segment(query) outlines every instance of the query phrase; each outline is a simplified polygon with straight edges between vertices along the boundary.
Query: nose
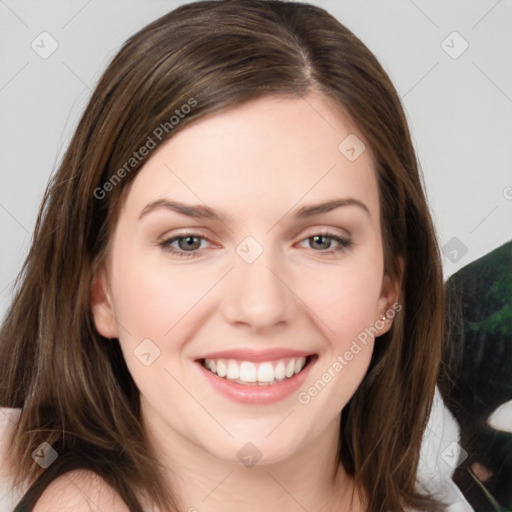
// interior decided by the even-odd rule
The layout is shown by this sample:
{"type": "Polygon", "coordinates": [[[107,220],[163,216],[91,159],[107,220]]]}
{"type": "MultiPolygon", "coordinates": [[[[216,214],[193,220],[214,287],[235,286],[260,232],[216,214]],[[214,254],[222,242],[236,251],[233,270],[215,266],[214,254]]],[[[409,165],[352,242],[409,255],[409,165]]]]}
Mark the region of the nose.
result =
{"type": "Polygon", "coordinates": [[[295,303],[293,293],[287,284],[287,280],[282,266],[275,255],[271,250],[265,249],[261,255],[250,264],[237,254],[234,255],[235,261],[235,268],[231,271],[227,280],[222,306],[222,311],[226,320],[233,325],[244,326],[249,330],[260,333],[271,330],[277,326],[283,327],[290,320],[295,303]]]}

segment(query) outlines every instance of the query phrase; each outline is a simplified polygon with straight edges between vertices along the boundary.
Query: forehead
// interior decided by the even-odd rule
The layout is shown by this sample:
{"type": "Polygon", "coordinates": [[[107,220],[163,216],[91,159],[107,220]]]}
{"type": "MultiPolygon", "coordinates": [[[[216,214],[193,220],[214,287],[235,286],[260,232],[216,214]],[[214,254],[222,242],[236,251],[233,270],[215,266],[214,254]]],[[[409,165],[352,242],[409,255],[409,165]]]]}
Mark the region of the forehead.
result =
{"type": "Polygon", "coordinates": [[[263,97],[201,118],[185,128],[160,146],[145,164],[132,184],[125,206],[141,210],[147,202],[157,199],[172,198],[195,204],[201,202],[218,211],[241,218],[260,212],[265,208],[275,215],[295,205],[308,204],[338,197],[353,197],[364,202],[370,210],[378,209],[378,194],[372,158],[363,137],[341,108],[332,101],[316,93],[303,97],[263,97]]]}

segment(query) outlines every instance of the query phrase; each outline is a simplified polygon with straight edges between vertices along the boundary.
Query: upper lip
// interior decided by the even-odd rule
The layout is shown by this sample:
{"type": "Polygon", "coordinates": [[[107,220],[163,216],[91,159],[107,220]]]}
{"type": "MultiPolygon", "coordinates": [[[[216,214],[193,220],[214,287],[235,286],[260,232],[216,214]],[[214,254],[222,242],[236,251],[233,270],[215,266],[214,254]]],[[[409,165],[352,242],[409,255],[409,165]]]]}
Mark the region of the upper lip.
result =
{"type": "Polygon", "coordinates": [[[314,354],[314,352],[309,352],[291,349],[282,348],[260,349],[239,348],[237,349],[233,349],[207,353],[197,358],[197,360],[206,359],[232,359],[244,361],[261,362],[287,358],[300,357],[306,357],[314,354]]]}

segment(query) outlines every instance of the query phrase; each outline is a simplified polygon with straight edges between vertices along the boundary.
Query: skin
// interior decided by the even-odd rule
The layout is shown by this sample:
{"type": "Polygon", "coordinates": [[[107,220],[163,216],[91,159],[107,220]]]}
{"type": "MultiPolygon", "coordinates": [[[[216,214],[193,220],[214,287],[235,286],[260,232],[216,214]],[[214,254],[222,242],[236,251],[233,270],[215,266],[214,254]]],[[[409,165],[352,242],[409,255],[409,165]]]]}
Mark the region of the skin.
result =
{"type": "MultiPolygon", "coordinates": [[[[207,384],[195,359],[205,352],[243,347],[255,348],[282,347],[318,353],[318,359],[300,390],[307,390],[348,348],[365,327],[373,326],[397,298],[397,286],[384,276],[377,182],[369,150],[350,162],[337,147],[350,133],[364,139],[340,107],[316,92],[302,98],[264,97],[201,119],[176,134],[151,155],[126,194],[105,266],[98,272],[91,297],[96,328],[106,337],[119,339],[129,369],[140,390],[144,424],[160,460],[176,473],[167,475],[185,510],[206,512],[240,510],[334,510],[342,503],[346,510],[364,510],[356,492],[350,507],[353,483],[336,461],[340,413],[362,381],[371,359],[373,339],[306,405],[299,403],[295,392],[278,403],[263,406],[236,403],[218,393],[207,384]],[[184,216],[162,207],[138,218],[148,203],[164,198],[207,207],[230,216],[224,222],[184,216]],[[345,206],[298,221],[290,212],[302,206],[350,196],[368,207],[345,206]],[[181,258],[158,244],[163,240],[193,232],[207,238],[194,246],[195,258],[181,258]],[[248,235],[257,240],[264,252],[252,263],[247,263],[235,250],[248,235]],[[147,367],[133,353],[143,339],[151,339],[161,354],[147,367]],[[236,454],[249,441],[263,454],[255,467],[245,467],[236,454]],[[351,240],[354,245],[332,253],[340,244],[328,238],[315,244],[309,237],[327,231],[351,240]]],[[[173,242],[172,247],[186,253],[186,243],[173,242]]],[[[392,326],[390,319],[377,331],[380,336],[392,326]]]]}

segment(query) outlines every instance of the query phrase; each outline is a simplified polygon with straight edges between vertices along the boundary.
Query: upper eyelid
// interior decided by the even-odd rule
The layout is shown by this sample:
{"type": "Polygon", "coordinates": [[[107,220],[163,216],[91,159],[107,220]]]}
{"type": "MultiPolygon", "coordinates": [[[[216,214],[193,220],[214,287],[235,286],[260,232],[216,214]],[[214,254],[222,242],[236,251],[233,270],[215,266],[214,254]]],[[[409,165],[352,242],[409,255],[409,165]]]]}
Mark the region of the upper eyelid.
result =
{"type": "MultiPolygon", "coordinates": [[[[302,239],[308,238],[315,235],[323,233],[328,233],[345,238],[352,238],[352,234],[350,230],[346,228],[332,226],[320,225],[319,226],[301,227],[293,233],[292,239],[296,239],[300,233],[307,232],[311,234],[303,236],[302,239]],[[341,233],[337,231],[342,231],[341,233]]],[[[169,234],[165,233],[159,237],[159,240],[167,240],[171,238],[175,238],[184,237],[192,235],[200,237],[210,241],[213,241],[211,239],[216,237],[216,235],[211,237],[200,232],[204,229],[210,231],[209,228],[202,226],[195,227],[194,225],[187,228],[181,228],[185,231],[169,234]]]]}

